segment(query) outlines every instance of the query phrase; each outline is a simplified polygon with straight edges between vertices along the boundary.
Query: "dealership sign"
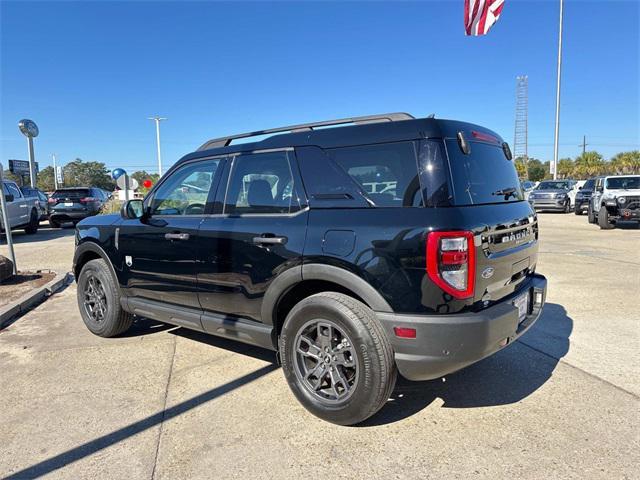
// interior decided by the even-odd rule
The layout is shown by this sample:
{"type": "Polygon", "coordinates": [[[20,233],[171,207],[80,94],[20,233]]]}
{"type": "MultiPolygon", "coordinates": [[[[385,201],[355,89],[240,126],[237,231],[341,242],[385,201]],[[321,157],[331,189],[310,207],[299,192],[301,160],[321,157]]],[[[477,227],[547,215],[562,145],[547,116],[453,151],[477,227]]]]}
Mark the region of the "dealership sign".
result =
{"type": "MultiPolygon", "coordinates": [[[[14,174],[20,176],[30,175],[29,161],[23,160],[13,160],[9,159],[9,170],[14,174]]],[[[39,171],[39,167],[38,162],[35,162],[35,170],[37,174],[39,171]]]]}

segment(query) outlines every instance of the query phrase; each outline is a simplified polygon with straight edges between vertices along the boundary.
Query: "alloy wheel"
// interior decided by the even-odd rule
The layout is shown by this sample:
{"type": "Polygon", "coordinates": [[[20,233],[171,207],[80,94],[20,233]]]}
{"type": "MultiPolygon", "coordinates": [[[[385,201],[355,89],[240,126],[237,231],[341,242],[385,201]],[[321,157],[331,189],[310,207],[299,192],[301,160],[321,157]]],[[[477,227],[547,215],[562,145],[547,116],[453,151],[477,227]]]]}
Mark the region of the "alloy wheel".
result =
{"type": "Polygon", "coordinates": [[[295,338],[295,351],[294,358],[295,374],[306,390],[316,398],[326,403],[335,403],[342,402],[350,397],[356,389],[359,369],[358,359],[352,342],[341,327],[329,320],[318,319],[307,322],[298,332],[295,338]]]}
{"type": "Polygon", "coordinates": [[[84,291],[84,305],[85,311],[90,319],[97,323],[101,323],[105,318],[107,310],[107,302],[106,295],[103,284],[101,282],[96,276],[89,274],[86,280],[84,291]]]}

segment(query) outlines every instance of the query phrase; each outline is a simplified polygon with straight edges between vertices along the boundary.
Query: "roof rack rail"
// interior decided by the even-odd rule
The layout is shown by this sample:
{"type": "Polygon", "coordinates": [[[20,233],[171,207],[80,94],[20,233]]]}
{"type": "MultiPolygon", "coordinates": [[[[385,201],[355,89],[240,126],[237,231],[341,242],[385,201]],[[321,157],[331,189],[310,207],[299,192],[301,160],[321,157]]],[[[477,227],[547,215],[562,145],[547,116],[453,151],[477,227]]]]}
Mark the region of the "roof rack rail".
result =
{"type": "Polygon", "coordinates": [[[416,118],[409,114],[400,112],[390,113],[339,119],[308,123],[288,126],[264,130],[233,135],[209,140],[197,149],[200,151],[220,147],[225,147],[230,145],[232,141],[238,139],[282,132],[295,132],[310,131],[318,127],[322,127],[347,124],[359,124],[376,123],[390,121],[410,120],[416,118]]]}

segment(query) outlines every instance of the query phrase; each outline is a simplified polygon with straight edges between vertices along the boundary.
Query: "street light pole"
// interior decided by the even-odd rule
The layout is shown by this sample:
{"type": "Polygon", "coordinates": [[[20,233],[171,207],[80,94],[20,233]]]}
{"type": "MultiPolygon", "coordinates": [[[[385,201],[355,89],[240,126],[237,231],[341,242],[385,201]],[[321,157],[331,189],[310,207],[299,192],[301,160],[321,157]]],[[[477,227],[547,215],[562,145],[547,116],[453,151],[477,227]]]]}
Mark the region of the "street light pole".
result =
{"type": "Polygon", "coordinates": [[[56,154],[52,154],[53,161],[54,179],[54,187],[56,191],[58,188],[57,172],[56,159],[56,154]]]}
{"type": "Polygon", "coordinates": [[[562,49],[563,14],[563,0],[560,0],[559,28],[558,47],[557,70],[557,81],[556,104],[555,129],[554,140],[554,165],[553,178],[557,179],[558,150],[559,132],[560,104],[561,73],[562,49]]]}
{"type": "Polygon", "coordinates": [[[160,135],[160,121],[166,120],[166,118],[156,116],[154,117],[149,117],[148,120],[154,120],[156,125],[156,129],[157,151],[158,167],[158,171],[160,178],[162,175],[162,162],[161,158],[160,135]]]}

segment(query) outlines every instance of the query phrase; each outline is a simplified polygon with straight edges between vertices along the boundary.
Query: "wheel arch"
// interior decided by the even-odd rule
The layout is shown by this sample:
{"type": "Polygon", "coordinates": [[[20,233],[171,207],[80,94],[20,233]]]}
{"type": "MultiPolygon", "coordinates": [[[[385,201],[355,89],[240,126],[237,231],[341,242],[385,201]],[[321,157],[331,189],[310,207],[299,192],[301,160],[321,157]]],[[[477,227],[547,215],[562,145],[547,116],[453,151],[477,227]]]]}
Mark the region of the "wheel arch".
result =
{"type": "Polygon", "coordinates": [[[110,259],[106,252],[96,243],[91,241],[87,241],[77,246],[74,255],[73,268],[73,272],[76,282],[77,281],[83,266],[88,262],[95,259],[100,259],[104,260],[112,274],[115,281],[119,284],[117,275],[110,259]]]}
{"type": "Polygon", "coordinates": [[[374,287],[361,277],[346,269],[330,265],[320,264],[306,264],[288,270],[279,275],[270,286],[265,294],[261,310],[262,322],[273,327],[273,335],[274,345],[277,346],[277,339],[287,314],[296,303],[310,295],[324,291],[334,291],[345,294],[362,302],[374,311],[387,312],[393,311],[390,305],[374,287]]]}

